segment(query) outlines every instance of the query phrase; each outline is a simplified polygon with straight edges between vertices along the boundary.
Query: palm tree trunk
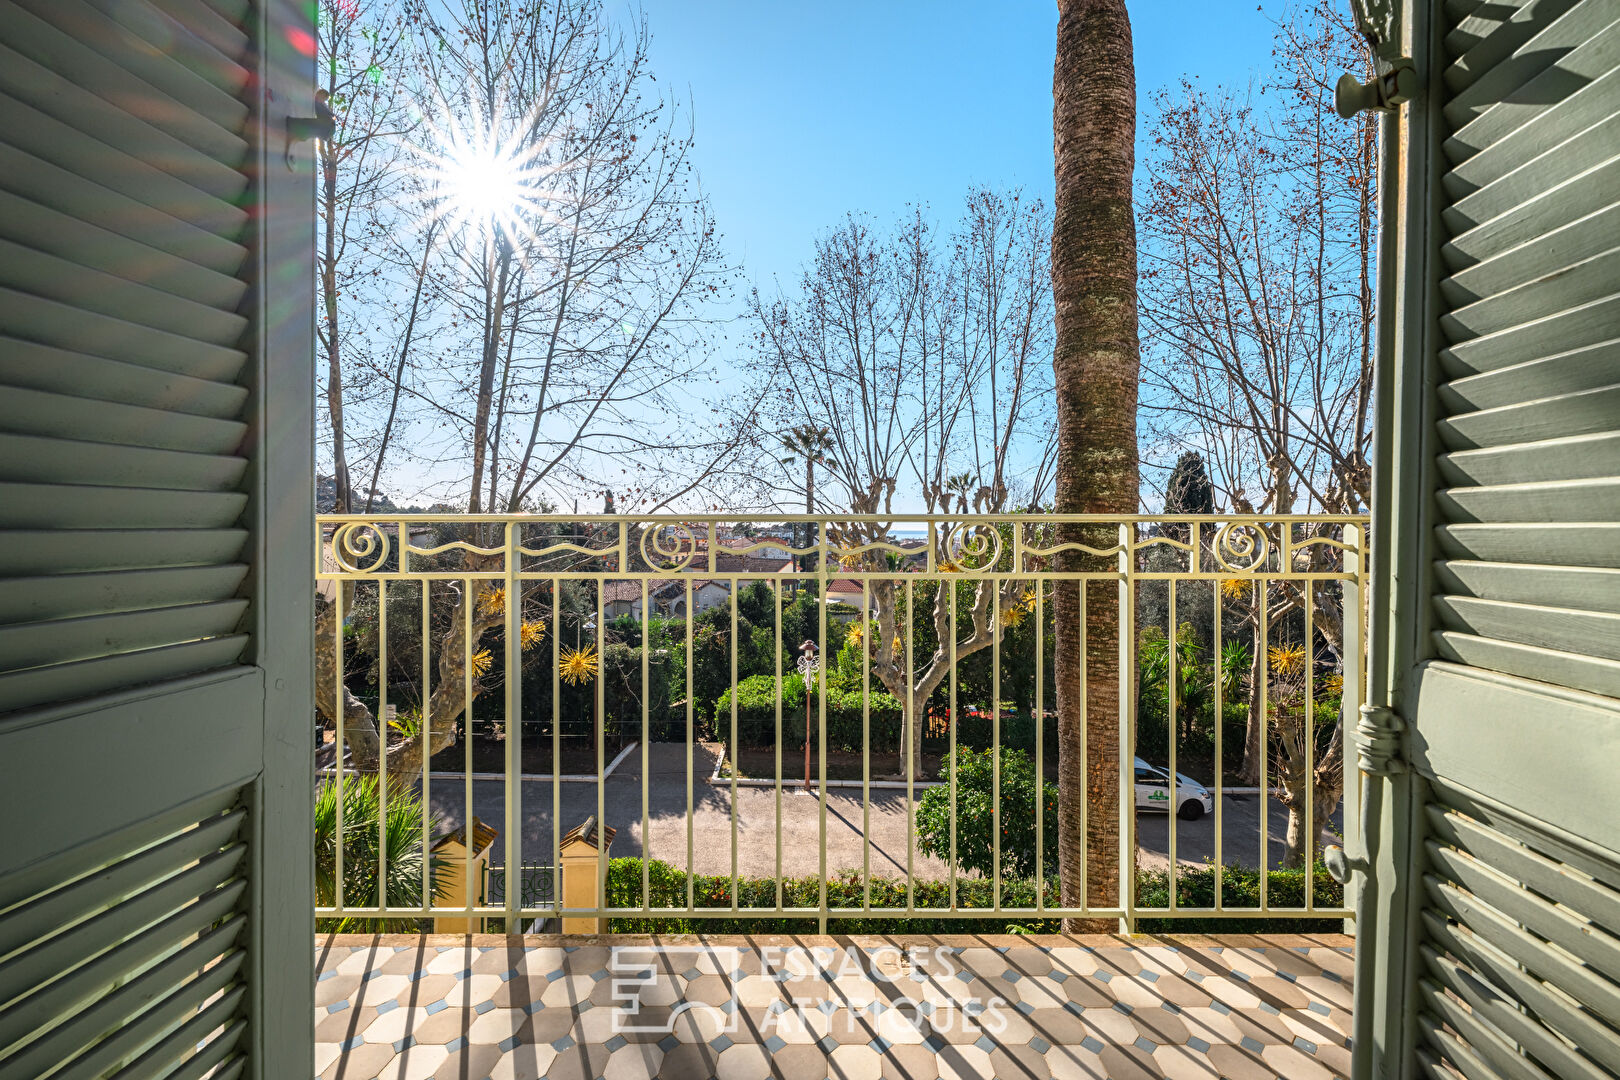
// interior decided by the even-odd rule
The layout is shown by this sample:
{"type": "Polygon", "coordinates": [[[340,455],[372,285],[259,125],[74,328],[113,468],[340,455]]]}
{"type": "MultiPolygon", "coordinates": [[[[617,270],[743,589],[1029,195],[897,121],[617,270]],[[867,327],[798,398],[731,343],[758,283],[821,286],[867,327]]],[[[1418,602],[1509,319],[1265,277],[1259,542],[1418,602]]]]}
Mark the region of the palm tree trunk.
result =
{"type": "MultiPolygon", "coordinates": [[[[1056,509],[1059,513],[1133,513],[1139,505],[1136,420],[1139,368],[1136,291],[1136,243],[1132,202],[1136,100],[1131,28],[1124,0],[1060,0],[1053,88],[1056,185],[1052,267],[1057,332],[1054,363],[1058,410],[1056,509]]],[[[1055,659],[1059,740],[1059,856],[1062,905],[1112,907],[1119,903],[1119,724],[1122,683],[1117,645],[1120,628],[1117,589],[1091,588],[1083,614],[1079,582],[1059,581],[1054,595],[1055,659]],[[1082,649],[1082,618],[1090,647],[1082,649]],[[1084,834],[1081,830],[1081,804],[1086,808],[1084,834]]],[[[1061,539],[1109,547],[1119,541],[1115,531],[1070,527],[1061,530],[1061,539]]],[[[1098,561],[1071,550],[1058,555],[1058,570],[1096,570],[1098,561]]],[[[1068,919],[1068,932],[1108,932],[1117,928],[1111,920],[1068,919]]]]}

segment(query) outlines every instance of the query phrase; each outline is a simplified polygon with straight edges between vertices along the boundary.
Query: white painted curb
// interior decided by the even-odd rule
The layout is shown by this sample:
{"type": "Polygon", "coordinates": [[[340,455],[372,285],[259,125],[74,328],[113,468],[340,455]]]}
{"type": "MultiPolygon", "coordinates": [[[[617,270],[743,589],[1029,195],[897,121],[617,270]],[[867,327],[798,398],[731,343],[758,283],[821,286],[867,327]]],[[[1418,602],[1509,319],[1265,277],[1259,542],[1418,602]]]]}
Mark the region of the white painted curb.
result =
{"type": "MultiPolygon", "coordinates": [[[[526,782],[547,781],[586,783],[597,782],[596,774],[564,774],[557,778],[551,774],[522,774],[521,779],[526,782]]],[[[603,780],[609,777],[631,752],[639,746],[639,742],[631,742],[607,765],[602,775],[603,780]]],[[[429,780],[466,780],[469,774],[462,772],[429,772],[429,780]]],[[[503,781],[507,778],[505,772],[473,772],[469,778],[482,781],[499,780],[503,781]]],[[[333,769],[317,770],[317,776],[333,776],[333,769]]],[[[353,776],[362,775],[355,768],[345,768],[344,774],[353,776]]],[[[368,772],[364,775],[373,775],[368,772]]]]}

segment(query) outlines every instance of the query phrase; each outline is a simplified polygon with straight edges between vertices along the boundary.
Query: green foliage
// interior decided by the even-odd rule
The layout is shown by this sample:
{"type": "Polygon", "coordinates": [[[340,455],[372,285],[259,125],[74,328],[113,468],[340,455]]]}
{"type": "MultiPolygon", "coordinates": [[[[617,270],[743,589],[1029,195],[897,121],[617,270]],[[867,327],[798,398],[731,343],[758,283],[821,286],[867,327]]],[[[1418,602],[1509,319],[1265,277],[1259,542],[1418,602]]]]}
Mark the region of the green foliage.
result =
{"type": "MultiPolygon", "coordinates": [[[[1342,929],[1342,919],[1281,919],[1182,918],[1139,919],[1138,928],[1143,933],[1336,932],[1342,929]]],[[[1226,909],[1259,908],[1261,871],[1250,867],[1225,866],[1221,875],[1221,902],[1226,909]]],[[[1214,907],[1216,872],[1212,866],[1179,869],[1176,880],[1178,905],[1188,907],[1214,907]]],[[[1267,904],[1274,908],[1304,907],[1307,874],[1303,868],[1270,870],[1267,874],[1267,904]]],[[[1137,901],[1143,907],[1166,907],[1169,901],[1169,872],[1142,870],[1138,872],[1137,901]]],[[[1318,861],[1311,874],[1314,904],[1319,907],[1337,907],[1343,903],[1343,888],[1329,876],[1324,865],[1318,861]]]]}
{"type": "MultiPolygon", "coordinates": [[[[954,760],[947,760],[942,767],[943,780],[955,775],[957,804],[956,827],[957,863],[961,869],[989,876],[994,870],[996,806],[995,761],[992,752],[958,747],[954,760]]],[[[1035,814],[1036,782],[1032,758],[1021,750],[1003,748],[1000,759],[1000,839],[1001,873],[1007,878],[1030,878],[1037,874],[1035,814]]],[[[927,789],[916,811],[919,850],[948,861],[951,849],[950,787],[942,786],[927,789]]],[[[1043,781],[1040,786],[1043,803],[1043,868],[1048,874],[1055,873],[1058,863],[1056,815],[1058,792],[1056,784],[1043,781]]]]}
{"type": "MultiPolygon", "coordinates": [[[[827,931],[836,934],[1058,933],[1060,920],[990,918],[926,913],[951,906],[949,881],[917,880],[910,883],[909,898],[921,914],[911,917],[829,918],[827,931]]],[[[689,891],[696,907],[723,908],[732,904],[733,879],[725,876],[691,875],[656,859],[645,866],[649,888],[643,893],[643,862],[635,857],[609,861],[607,893],[608,907],[686,907],[689,891]]],[[[816,931],[817,919],[743,914],[733,918],[712,919],[615,917],[610,920],[610,933],[643,933],[759,934],[816,931]]],[[[1270,916],[1232,919],[1142,919],[1137,926],[1142,933],[1273,933],[1334,932],[1342,928],[1342,920],[1270,916]]],[[[1259,871],[1230,867],[1224,871],[1223,905],[1235,909],[1258,907],[1259,871]]],[[[826,880],[827,903],[832,907],[860,908],[868,888],[857,871],[840,871],[826,880]]],[[[734,881],[739,908],[775,908],[778,904],[778,879],[742,876],[734,881]]],[[[1275,906],[1300,905],[1304,894],[1304,870],[1270,870],[1267,899],[1275,906]]],[[[1213,898],[1214,869],[1194,868],[1178,873],[1178,896],[1183,904],[1209,905],[1213,898]]],[[[813,876],[781,879],[781,907],[816,907],[820,904],[822,880],[813,876]]],[[[979,877],[966,877],[956,880],[957,910],[987,909],[994,906],[993,881],[979,877]]],[[[871,908],[906,907],[909,887],[903,878],[871,878],[869,885],[871,908]]],[[[1164,906],[1168,899],[1167,874],[1139,870],[1136,895],[1143,906],[1164,906]]],[[[1003,908],[1034,908],[1037,888],[1029,878],[1003,880],[1001,898],[1003,908]]],[[[1325,907],[1342,903],[1342,891],[1319,864],[1315,870],[1315,903],[1325,907]]],[[[1045,903],[1059,903],[1056,881],[1045,885],[1045,903]]]]}
{"type": "MultiPolygon", "coordinates": [[[[765,746],[774,745],[776,710],[776,678],[771,675],[753,675],[739,681],[736,693],[740,738],[744,745],[765,746]]],[[[859,688],[845,689],[828,681],[826,708],[829,748],[858,751],[862,744],[862,697],[859,688]]],[[[895,750],[901,746],[903,715],[902,702],[875,686],[869,697],[870,746],[876,751],[895,750]]],[[[782,676],[782,717],[786,731],[802,732],[806,689],[803,678],[796,673],[782,676]]],[[[717,699],[713,715],[721,731],[729,732],[733,693],[729,686],[717,699]]],[[[814,719],[819,720],[818,680],[812,680],[810,688],[814,719]]]]}
{"type": "MultiPolygon", "coordinates": [[[[342,786],[343,901],[346,907],[377,906],[379,898],[379,822],[387,856],[382,861],[384,897],[388,906],[421,906],[425,872],[432,876],[438,870],[431,861],[424,872],[422,840],[423,806],[416,790],[396,785],[386,790],[386,800],[379,798],[380,787],[376,776],[345,777],[342,786]],[[386,817],[381,808],[386,801],[386,817]]],[[[318,785],[313,809],[316,898],[317,906],[333,906],[336,893],[336,860],[338,829],[338,784],[328,781],[318,785]]],[[[347,919],[321,920],[318,929],[324,932],[409,932],[419,929],[420,920],[347,919]]],[[[437,815],[429,815],[427,826],[430,837],[440,823],[437,815]]]]}

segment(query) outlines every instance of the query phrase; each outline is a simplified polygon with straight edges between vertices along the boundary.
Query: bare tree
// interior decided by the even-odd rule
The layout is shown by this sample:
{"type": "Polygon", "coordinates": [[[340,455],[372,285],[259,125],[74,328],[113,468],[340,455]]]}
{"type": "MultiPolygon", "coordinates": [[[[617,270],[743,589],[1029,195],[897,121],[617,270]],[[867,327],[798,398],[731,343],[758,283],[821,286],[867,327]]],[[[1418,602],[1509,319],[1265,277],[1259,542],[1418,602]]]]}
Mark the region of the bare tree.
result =
{"type": "MultiPolygon", "coordinates": [[[[1364,47],[1338,8],[1324,0],[1278,26],[1278,75],[1260,99],[1191,85],[1158,96],[1148,183],[1142,203],[1143,243],[1142,310],[1147,337],[1144,407],[1156,443],[1176,451],[1192,446],[1204,455],[1221,501],[1238,514],[1354,513],[1369,504],[1374,126],[1365,116],[1347,124],[1332,115],[1332,87],[1339,72],[1370,64],[1364,47]]],[[[1257,783],[1263,759],[1273,752],[1290,817],[1288,862],[1308,860],[1316,841],[1302,836],[1305,805],[1315,797],[1322,822],[1342,789],[1343,720],[1320,756],[1293,725],[1304,723],[1302,709],[1268,718],[1263,707],[1272,673],[1265,642],[1256,640],[1249,683],[1249,716],[1242,776],[1257,783]]],[[[1294,584],[1274,581],[1264,588],[1233,589],[1228,603],[1255,634],[1307,606],[1294,584]]],[[[1342,659],[1344,611],[1329,581],[1315,586],[1304,644],[1313,656],[1317,633],[1342,659]]],[[[1292,534],[1300,554],[1296,569],[1331,570],[1339,559],[1319,525],[1292,534]]],[[[1286,525],[1268,525],[1276,547],[1286,525]]]]}
{"type": "Polygon", "coordinates": [[[351,512],[355,502],[351,480],[351,426],[345,414],[347,394],[374,397],[377,326],[374,316],[383,295],[376,287],[376,259],[385,231],[379,223],[397,184],[398,139],[409,125],[401,78],[403,39],[398,6],[390,0],[322,0],[319,6],[321,94],[332,110],[335,123],[334,137],[318,144],[317,159],[321,171],[316,201],[319,230],[317,266],[321,306],[316,335],[326,360],[325,387],[337,512],[351,512]]]}
{"type": "MultiPolygon", "coordinates": [[[[1013,484],[1020,484],[1030,506],[1042,498],[1038,487],[1049,452],[1050,295],[1045,276],[1049,220],[1044,207],[1018,194],[977,191],[968,196],[963,221],[943,245],[920,209],[888,232],[855,215],[819,240],[796,297],[752,298],[759,358],[775,375],[781,423],[811,425],[826,432],[828,451],[816,500],[838,514],[893,516],[897,497],[935,514],[992,514],[1011,508],[1013,484]]],[[[897,580],[873,577],[870,588],[878,629],[868,642],[872,672],[907,708],[912,769],[919,773],[927,699],[949,673],[954,624],[951,588],[937,589],[931,614],[938,644],[931,656],[906,658],[906,620],[923,615],[905,610],[897,580]]],[[[981,580],[968,607],[970,628],[954,645],[958,660],[990,645],[1002,630],[998,612],[1014,603],[1023,586],[981,580]]],[[[1002,542],[992,526],[937,529],[935,557],[941,566],[989,569],[1002,542]]],[[[890,522],[833,521],[827,541],[850,569],[880,571],[889,566],[881,550],[856,551],[889,538],[890,522]]]]}
{"type": "MultiPolygon", "coordinates": [[[[1057,333],[1053,360],[1057,389],[1058,446],[1055,506],[1059,513],[1132,513],[1138,508],[1137,410],[1138,370],[1136,234],[1131,195],[1135,160],[1136,94],[1131,25],[1123,0],[1060,0],[1053,88],[1056,196],[1051,266],[1057,333]]],[[[1058,821],[1061,898],[1065,906],[1117,906],[1120,886],[1119,820],[1121,792],[1118,727],[1121,680],[1117,649],[1084,644],[1116,642],[1120,631],[1119,600],[1098,589],[1085,596],[1078,581],[1057,581],[1054,598],[1056,683],[1060,748],[1058,821]]],[[[1120,542],[1118,532],[1070,527],[1059,528],[1060,541],[1105,550],[1120,542]]],[[[1059,570],[1100,569],[1077,545],[1058,552],[1059,570]]],[[[1068,932],[1110,930],[1109,920],[1067,919],[1068,932]]]]}
{"type": "MultiPolygon", "coordinates": [[[[711,373],[705,334],[708,302],[728,287],[731,272],[722,259],[713,222],[691,167],[692,127],[676,104],[652,91],[644,22],[622,33],[597,0],[530,6],[496,0],[467,0],[451,9],[413,7],[415,102],[421,115],[407,142],[407,187],[416,198],[400,207],[401,218],[423,223],[402,235],[423,245],[414,253],[424,287],[412,298],[437,312],[429,322],[411,324],[419,352],[433,357],[409,384],[397,378],[387,433],[402,409],[416,427],[411,454],[436,464],[469,513],[514,512],[569,492],[617,487],[636,508],[652,512],[722,476],[756,434],[757,394],[744,406],[716,397],[721,419],[687,426],[647,423],[686,411],[685,387],[711,373]]],[[[386,744],[366,707],[336,680],[336,604],[320,612],[317,705],[329,717],[342,693],[347,747],[363,765],[385,753],[390,773],[413,775],[422,759],[456,740],[456,722],[466,709],[467,660],[515,601],[525,621],[543,616],[541,591],[506,598],[493,582],[467,579],[435,647],[438,687],[426,704],[422,737],[386,744]]],[[[475,527],[459,557],[469,573],[488,570],[499,560],[472,549],[492,545],[475,527]]],[[[473,699],[499,675],[472,672],[473,699]]]]}

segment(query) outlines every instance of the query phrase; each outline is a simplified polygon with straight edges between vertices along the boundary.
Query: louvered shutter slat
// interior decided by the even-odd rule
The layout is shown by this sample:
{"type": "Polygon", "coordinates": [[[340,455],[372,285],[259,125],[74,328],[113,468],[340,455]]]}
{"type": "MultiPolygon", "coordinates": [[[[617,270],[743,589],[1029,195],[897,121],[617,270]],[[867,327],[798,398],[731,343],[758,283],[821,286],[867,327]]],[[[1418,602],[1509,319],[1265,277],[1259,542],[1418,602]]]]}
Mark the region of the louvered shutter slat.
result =
{"type": "Polygon", "coordinates": [[[9,579],[0,599],[0,624],[53,620],[78,616],[204,602],[239,588],[248,573],[246,564],[217,565],[133,570],[9,579]]]}
{"type": "Polygon", "coordinates": [[[200,416],[237,423],[247,399],[247,388],[231,382],[202,378],[131,363],[57,349],[0,335],[0,383],[14,390],[20,388],[63,394],[85,401],[106,401],[155,410],[167,414],[166,423],[183,422],[185,417],[200,416]]]}
{"type": "MultiPolygon", "coordinates": [[[[0,996],[9,1006],[0,1016],[0,1076],[101,1076],[129,1059],[159,1051],[169,1063],[219,1051],[217,1029],[229,1030],[240,1011],[246,938],[246,815],[235,791],[223,794],[224,806],[205,799],[51,860],[32,875],[18,875],[0,903],[0,996]],[[30,879],[45,890],[27,896],[30,879]],[[171,1038],[182,1031],[187,1042],[178,1047],[171,1038]]],[[[226,1037],[224,1058],[237,1052],[236,1040],[226,1037]]]]}
{"type": "Polygon", "coordinates": [[[1514,11],[1485,6],[1469,17],[1467,59],[1475,75],[1452,100],[1446,114],[1460,128],[1448,143],[1456,172],[1471,178],[1448,189],[1470,189],[1447,219],[1456,232],[1442,247],[1442,382],[1438,389],[1440,564],[1436,569],[1435,644],[1442,657],[1599,693],[1620,693],[1614,663],[1620,656],[1615,568],[1620,567],[1620,283],[1620,153],[1598,135],[1620,124],[1620,18],[1610,2],[1585,0],[1575,4],[1532,3],[1514,11]],[[1565,603],[1526,591],[1526,583],[1556,575],[1563,566],[1594,591],[1587,603],[1565,603]],[[1487,580],[1517,582],[1517,591],[1480,595],[1473,587],[1487,580]],[[1472,559],[1498,567],[1481,575],[1466,569],[1472,559]]]}
{"type": "Polygon", "coordinates": [[[175,451],[109,443],[0,434],[0,479],[37,483],[63,484],[76,480],[99,486],[144,486],[153,475],[163,475],[171,486],[186,490],[214,490],[237,487],[245,475],[247,463],[243,457],[175,451]]]}
{"type": "MultiPolygon", "coordinates": [[[[219,162],[241,163],[248,145],[238,132],[247,112],[239,104],[230,127],[222,126],[190,104],[128,70],[126,66],[91,48],[87,41],[103,41],[114,57],[127,52],[119,47],[122,32],[114,22],[103,17],[75,20],[71,11],[55,4],[25,10],[21,2],[0,7],[0,37],[35,61],[57,70],[75,70],[79,86],[108,104],[219,162]]],[[[226,188],[215,193],[225,194],[238,182],[225,177],[226,188]]]]}
{"type": "Polygon", "coordinates": [[[178,527],[203,528],[224,528],[238,520],[246,504],[246,495],[235,492],[201,492],[153,489],[9,483],[0,482],[0,529],[36,530],[53,528],[101,530],[178,527]]]}
{"type": "Polygon", "coordinates": [[[24,435],[61,438],[215,456],[228,456],[240,446],[247,427],[241,420],[176,414],[168,410],[13,387],[0,404],[0,428],[24,435]]]}
{"type": "Polygon", "coordinates": [[[244,371],[248,330],[245,228],[248,35],[214,9],[179,3],[19,0],[0,5],[0,279],[0,585],[10,617],[0,622],[0,712],[234,663],[245,645],[242,559],[247,475],[244,371]]]}
{"type": "Polygon", "coordinates": [[[185,529],[52,531],[48,530],[17,531],[6,534],[6,567],[18,576],[31,577],[39,575],[235,563],[242,556],[247,539],[246,530],[236,529],[185,529]]]}

